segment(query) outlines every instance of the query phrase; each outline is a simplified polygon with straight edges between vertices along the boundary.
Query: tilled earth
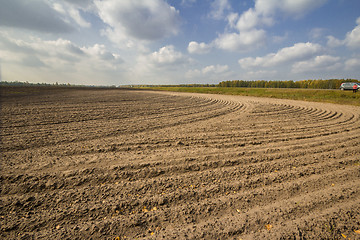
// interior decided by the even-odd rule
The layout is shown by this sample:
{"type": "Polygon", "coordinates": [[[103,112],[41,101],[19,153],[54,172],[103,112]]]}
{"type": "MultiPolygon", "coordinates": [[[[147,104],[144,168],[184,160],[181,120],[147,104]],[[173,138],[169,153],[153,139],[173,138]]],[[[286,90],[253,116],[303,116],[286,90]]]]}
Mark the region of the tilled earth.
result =
{"type": "Polygon", "coordinates": [[[351,106],[250,97],[89,88],[3,87],[1,97],[0,237],[4,239],[245,239],[360,239],[360,108],[351,106]]]}

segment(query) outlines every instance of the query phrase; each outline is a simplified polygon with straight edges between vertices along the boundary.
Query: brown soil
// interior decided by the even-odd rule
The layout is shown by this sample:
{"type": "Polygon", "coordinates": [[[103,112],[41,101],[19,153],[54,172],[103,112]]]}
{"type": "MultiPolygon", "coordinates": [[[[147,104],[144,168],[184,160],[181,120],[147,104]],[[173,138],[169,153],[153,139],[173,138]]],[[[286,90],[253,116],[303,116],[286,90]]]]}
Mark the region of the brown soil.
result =
{"type": "Polygon", "coordinates": [[[5,239],[158,239],[342,239],[360,239],[360,182],[360,107],[295,101],[234,96],[175,93],[109,89],[33,88],[15,88],[3,87],[2,92],[1,127],[0,214],[0,238],[5,239]]]}

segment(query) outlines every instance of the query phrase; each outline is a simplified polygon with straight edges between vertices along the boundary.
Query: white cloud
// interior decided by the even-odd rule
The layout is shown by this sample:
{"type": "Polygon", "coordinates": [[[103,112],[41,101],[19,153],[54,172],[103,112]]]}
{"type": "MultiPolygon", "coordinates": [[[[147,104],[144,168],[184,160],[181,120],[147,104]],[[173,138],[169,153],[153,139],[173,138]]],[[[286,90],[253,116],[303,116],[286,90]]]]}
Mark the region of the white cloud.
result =
{"type": "Polygon", "coordinates": [[[236,28],[237,20],[238,22],[239,17],[238,13],[233,13],[233,12],[229,14],[228,13],[227,19],[228,23],[231,28],[236,28]]]}
{"type": "Polygon", "coordinates": [[[245,12],[239,17],[237,22],[235,26],[234,27],[238,29],[240,31],[248,31],[257,27],[262,26],[270,26],[274,24],[274,22],[273,18],[265,15],[261,15],[256,9],[251,8],[245,12]]]}
{"type": "Polygon", "coordinates": [[[272,38],[272,42],[274,43],[278,43],[276,44],[284,42],[285,40],[289,38],[289,33],[286,33],[282,36],[273,36],[272,38]]]}
{"type": "Polygon", "coordinates": [[[243,69],[247,69],[255,67],[263,67],[267,61],[267,59],[269,59],[273,56],[269,54],[269,55],[262,57],[255,57],[257,58],[249,57],[243,58],[238,60],[238,62],[243,69]]]}
{"type": "Polygon", "coordinates": [[[230,51],[234,51],[245,52],[250,51],[259,47],[265,44],[266,40],[266,33],[264,30],[253,29],[246,31],[241,31],[238,33],[232,32],[234,33],[227,33],[221,34],[214,40],[210,44],[202,43],[198,43],[194,41],[190,42],[188,46],[188,53],[203,54],[210,52],[211,49],[215,47],[223,50],[230,51]]]}
{"type": "Polygon", "coordinates": [[[121,64],[123,61],[119,55],[117,54],[112,53],[106,49],[105,45],[96,44],[90,47],[83,47],[80,49],[90,56],[95,59],[106,62],[113,63],[121,64]]]}
{"type": "Polygon", "coordinates": [[[239,51],[243,52],[252,50],[261,46],[265,43],[266,39],[266,34],[264,30],[260,30],[254,29],[253,30],[247,31],[243,31],[239,33],[226,33],[221,35],[216,39],[214,41],[215,46],[216,46],[221,49],[231,51],[239,51]]]}
{"type": "Polygon", "coordinates": [[[60,39],[49,41],[44,41],[38,38],[36,42],[32,44],[30,43],[36,50],[41,50],[50,54],[51,55],[65,54],[78,55],[83,55],[84,53],[81,49],[70,41],[59,38],[60,39]]]}
{"type": "Polygon", "coordinates": [[[230,10],[231,8],[231,6],[228,0],[214,0],[211,5],[212,10],[211,11],[209,14],[209,18],[210,17],[217,20],[223,19],[225,15],[225,12],[230,10]]]}
{"type": "Polygon", "coordinates": [[[354,69],[359,71],[360,67],[360,58],[350,58],[352,59],[348,59],[345,63],[345,66],[346,70],[350,70],[354,69]]]}
{"type": "Polygon", "coordinates": [[[218,65],[208,65],[201,69],[196,69],[188,70],[185,75],[187,79],[194,79],[198,80],[201,79],[205,79],[208,81],[206,82],[213,81],[221,81],[221,79],[225,79],[233,75],[233,74],[232,70],[231,72],[228,65],[222,65],[216,64],[218,65]]]}
{"type": "Polygon", "coordinates": [[[339,63],[340,57],[336,57],[327,55],[320,55],[322,56],[317,56],[312,59],[295,63],[292,67],[292,72],[296,73],[311,72],[320,71],[324,71],[328,72],[329,71],[333,71],[342,66],[341,65],[340,61],[339,63]]]}
{"type": "Polygon", "coordinates": [[[4,59],[3,62],[24,65],[35,68],[33,71],[40,71],[42,70],[36,67],[46,67],[50,69],[55,73],[65,71],[76,71],[84,73],[88,73],[96,71],[101,71],[115,69],[119,68],[124,61],[120,57],[119,55],[109,52],[104,45],[95,44],[94,46],[86,47],[80,47],[68,40],[62,39],[60,38],[56,40],[45,41],[39,38],[32,37],[28,40],[19,40],[0,32],[0,46],[7,50],[0,52],[0,58],[4,59]],[[7,58],[8,54],[12,56],[12,58],[7,58]]]}
{"type": "Polygon", "coordinates": [[[255,28],[257,26],[258,26],[260,20],[259,17],[258,13],[252,8],[250,8],[250,9],[243,13],[239,18],[237,22],[235,27],[239,30],[241,31],[243,30],[247,30],[255,28]]]}
{"type": "Polygon", "coordinates": [[[77,7],[77,8],[86,9],[92,8],[93,4],[93,0],[64,0],[64,2],[68,2],[67,3],[77,7]]]}
{"type": "Polygon", "coordinates": [[[314,28],[312,29],[311,29],[309,33],[309,37],[312,39],[317,39],[321,38],[324,34],[324,32],[327,30],[323,28],[314,28]]]}
{"type": "Polygon", "coordinates": [[[19,28],[32,30],[40,32],[55,33],[65,33],[73,31],[74,29],[70,24],[64,21],[58,11],[56,11],[51,7],[45,1],[37,0],[31,0],[33,1],[25,0],[0,0],[0,26],[4,26],[14,28],[19,28]]]}
{"type": "Polygon", "coordinates": [[[347,33],[345,38],[344,40],[340,40],[332,36],[327,36],[328,40],[327,45],[330,47],[336,47],[344,45],[348,47],[353,49],[356,48],[360,48],[360,16],[356,21],[357,25],[352,31],[347,33]]]}
{"type": "Polygon", "coordinates": [[[307,42],[308,43],[299,43],[292,45],[294,46],[284,48],[280,50],[276,53],[271,53],[263,57],[258,57],[254,58],[250,57],[246,58],[243,58],[238,61],[242,68],[263,67],[270,67],[285,63],[286,63],[308,59],[322,52],[323,48],[318,44],[311,43],[307,42]]]}
{"type": "Polygon", "coordinates": [[[141,52],[146,52],[145,41],[142,41],[134,39],[130,37],[126,36],[125,32],[119,29],[109,27],[101,30],[101,35],[105,36],[119,48],[122,49],[135,49],[140,51],[141,52]]]}
{"type": "Polygon", "coordinates": [[[275,70],[259,70],[255,71],[249,71],[242,75],[244,76],[241,76],[245,79],[252,79],[250,80],[256,79],[265,80],[272,79],[277,73],[277,71],[275,70]]]}
{"type": "Polygon", "coordinates": [[[10,53],[11,53],[19,59],[23,58],[30,59],[29,56],[34,57],[44,62],[48,63],[50,58],[59,58],[60,63],[62,60],[74,62],[78,60],[84,53],[79,47],[67,40],[59,39],[51,41],[44,41],[40,38],[32,37],[27,41],[14,38],[4,33],[0,33],[0,44],[10,53]]]}
{"type": "Polygon", "coordinates": [[[279,13],[294,17],[297,17],[305,15],[308,12],[323,5],[327,0],[320,0],[316,1],[310,0],[255,0],[255,8],[250,8],[239,16],[235,15],[233,13],[228,16],[229,26],[237,28],[240,31],[253,29],[263,25],[268,26],[272,26],[275,22],[275,16],[279,13]],[[236,25],[234,22],[237,20],[236,25]]]}
{"type": "Polygon", "coordinates": [[[256,12],[257,12],[266,16],[272,15],[276,13],[276,12],[280,12],[286,15],[294,17],[300,17],[313,10],[321,6],[327,2],[329,0],[316,0],[318,1],[310,0],[256,0],[255,6],[256,12]]]}
{"type": "Polygon", "coordinates": [[[74,8],[72,8],[69,10],[69,14],[74,21],[79,25],[82,27],[86,27],[87,28],[91,27],[91,24],[83,19],[83,18],[80,14],[79,10],[74,8]]]}
{"type": "Polygon", "coordinates": [[[155,52],[153,52],[150,56],[150,58],[154,63],[159,64],[172,64],[182,62],[184,59],[184,57],[181,52],[179,52],[175,51],[175,49],[173,45],[169,45],[159,49],[159,51],[155,52]]]}
{"type": "Polygon", "coordinates": [[[66,22],[70,22],[69,20],[71,19],[80,26],[82,27],[89,28],[91,27],[91,23],[87,22],[82,16],[80,12],[81,11],[85,10],[87,11],[91,9],[93,5],[89,2],[83,1],[84,2],[78,1],[80,2],[73,1],[75,2],[60,1],[62,2],[54,2],[51,7],[56,11],[63,15],[63,17],[68,21],[66,22]]]}
{"type": "Polygon", "coordinates": [[[22,65],[28,67],[36,68],[49,67],[46,64],[37,57],[35,56],[29,55],[22,58],[21,63],[22,65]]]}
{"type": "Polygon", "coordinates": [[[53,83],[57,81],[62,83],[66,82],[80,84],[112,84],[123,76],[124,62],[119,55],[111,52],[103,45],[97,44],[90,46],[81,47],[74,43],[68,40],[59,38],[55,40],[45,41],[37,37],[19,38],[15,37],[8,33],[0,32],[0,56],[2,67],[2,78],[6,81],[12,81],[16,80],[34,82],[44,82],[53,83]]]}
{"type": "Polygon", "coordinates": [[[277,65],[286,62],[299,60],[306,59],[315,55],[323,51],[323,49],[321,45],[307,42],[308,43],[298,43],[291,47],[287,47],[282,49],[275,54],[271,56],[269,60],[265,65],[270,66],[277,65]]]}
{"type": "Polygon", "coordinates": [[[344,45],[344,41],[338,39],[332,36],[327,36],[328,42],[327,40],[327,45],[330,47],[338,47],[344,45]]]}
{"type": "Polygon", "coordinates": [[[211,65],[207,66],[202,69],[202,73],[205,74],[212,74],[212,73],[216,74],[223,73],[229,70],[229,69],[228,65],[211,65]]]}
{"type": "Polygon", "coordinates": [[[160,39],[172,35],[177,34],[179,22],[179,12],[173,7],[167,4],[167,2],[163,0],[150,0],[144,1],[122,0],[121,1],[113,0],[104,1],[96,0],[95,4],[98,9],[98,13],[100,17],[110,27],[103,33],[113,35],[109,38],[116,43],[120,40],[146,40],[148,41],[160,39]]]}
{"type": "Polygon", "coordinates": [[[220,34],[215,40],[208,44],[204,43],[198,43],[194,41],[190,42],[188,46],[188,52],[194,54],[204,54],[210,52],[211,49],[215,47],[223,50],[230,51],[246,52],[257,48],[263,45],[266,41],[266,34],[264,30],[253,29],[248,31],[242,31],[239,33],[228,33],[220,34]]]}
{"type": "Polygon", "coordinates": [[[163,84],[171,84],[177,81],[183,80],[184,74],[186,72],[186,68],[188,67],[192,60],[175,49],[174,45],[167,45],[149,54],[142,54],[136,57],[135,61],[136,63],[131,66],[127,69],[128,74],[128,78],[139,83],[148,83],[155,82],[163,84]]]}
{"type": "Polygon", "coordinates": [[[360,48],[360,17],[359,17],[356,22],[358,25],[350,32],[349,32],[346,34],[345,43],[348,47],[353,48],[360,48]]]}
{"type": "Polygon", "coordinates": [[[208,53],[211,49],[212,48],[211,44],[207,44],[203,42],[202,43],[198,43],[194,41],[191,41],[188,45],[188,52],[192,54],[203,54],[208,53]]]}
{"type": "Polygon", "coordinates": [[[140,64],[144,66],[145,67],[147,66],[151,68],[155,67],[159,68],[168,67],[178,67],[178,66],[183,64],[189,62],[189,59],[186,57],[180,52],[176,51],[174,46],[172,45],[167,45],[152,53],[144,56],[141,56],[139,60],[140,64]]]}
{"type": "Polygon", "coordinates": [[[66,12],[62,4],[56,2],[52,4],[52,8],[56,11],[64,15],[65,13],[66,15],[66,12]]]}
{"type": "Polygon", "coordinates": [[[191,69],[187,71],[185,75],[187,79],[195,79],[201,77],[202,77],[202,73],[201,70],[197,69],[191,69]]]}
{"type": "Polygon", "coordinates": [[[190,5],[196,2],[196,0],[182,0],[181,3],[183,5],[190,5]]]}
{"type": "MultiPolygon", "coordinates": [[[[309,0],[255,0],[255,8],[250,8],[240,15],[233,12],[227,15],[228,26],[231,30],[235,28],[236,32],[229,32],[222,34],[216,39],[213,41],[215,46],[221,49],[232,51],[247,51],[255,49],[265,44],[266,36],[265,30],[259,28],[266,26],[271,26],[275,24],[276,15],[280,13],[287,16],[295,17],[299,17],[304,15],[308,12],[323,5],[328,0],[321,0],[317,1],[309,0]]],[[[279,38],[275,39],[275,41],[282,40],[279,38]]]]}

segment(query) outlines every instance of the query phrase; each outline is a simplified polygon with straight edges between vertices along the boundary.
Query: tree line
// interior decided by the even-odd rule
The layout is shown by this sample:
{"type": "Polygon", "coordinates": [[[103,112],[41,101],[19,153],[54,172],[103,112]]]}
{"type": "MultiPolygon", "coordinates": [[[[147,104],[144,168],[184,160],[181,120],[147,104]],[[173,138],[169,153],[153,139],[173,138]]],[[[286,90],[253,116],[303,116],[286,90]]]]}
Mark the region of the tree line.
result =
{"type": "MultiPolygon", "coordinates": [[[[168,85],[124,85],[120,87],[123,87],[182,87],[234,87],[257,88],[290,88],[325,89],[339,89],[341,83],[346,82],[360,82],[356,79],[329,79],[327,80],[305,80],[295,81],[291,80],[283,81],[273,81],[259,80],[253,81],[237,80],[223,81],[217,84],[190,84],[168,85]]],[[[71,87],[95,87],[116,88],[116,85],[108,86],[98,86],[84,85],[62,84],[56,83],[52,84],[46,83],[40,83],[18,82],[19,81],[12,82],[0,81],[0,86],[48,86],[71,87]]]]}
{"type": "Polygon", "coordinates": [[[261,88],[297,88],[320,89],[339,89],[341,83],[346,82],[360,82],[356,79],[329,79],[327,80],[306,80],[294,81],[290,80],[286,81],[264,81],[266,80],[249,81],[239,80],[223,81],[218,84],[218,87],[238,87],[261,88]]]}

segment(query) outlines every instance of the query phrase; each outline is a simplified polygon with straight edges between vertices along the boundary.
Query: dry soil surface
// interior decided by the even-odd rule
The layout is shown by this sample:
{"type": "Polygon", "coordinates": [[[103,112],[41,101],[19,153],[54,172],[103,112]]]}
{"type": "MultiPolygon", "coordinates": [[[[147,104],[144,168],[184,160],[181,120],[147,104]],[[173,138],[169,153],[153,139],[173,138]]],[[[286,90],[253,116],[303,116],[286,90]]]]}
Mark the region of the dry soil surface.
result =
{"type": "Polygon", "coordinates": [[[3,87],[1,99],[0,238],[7,239],[245,239],[360,239],[360,107],[285,100],[235,96],[177,93],[111,89],[41,88],[13,88],[3,87]]]}

